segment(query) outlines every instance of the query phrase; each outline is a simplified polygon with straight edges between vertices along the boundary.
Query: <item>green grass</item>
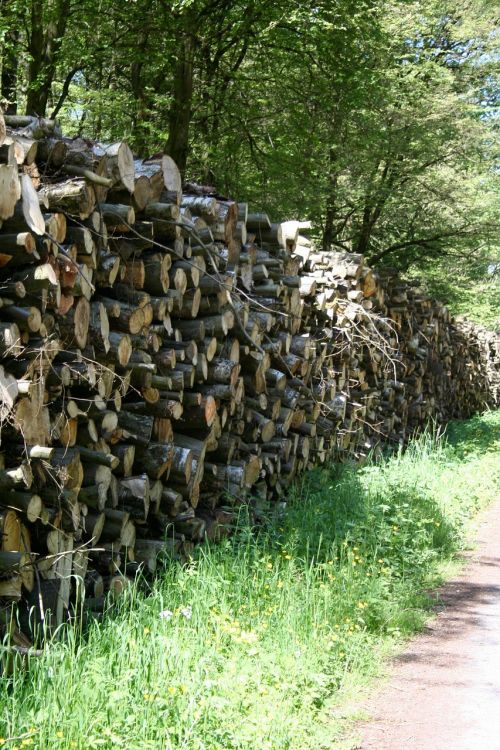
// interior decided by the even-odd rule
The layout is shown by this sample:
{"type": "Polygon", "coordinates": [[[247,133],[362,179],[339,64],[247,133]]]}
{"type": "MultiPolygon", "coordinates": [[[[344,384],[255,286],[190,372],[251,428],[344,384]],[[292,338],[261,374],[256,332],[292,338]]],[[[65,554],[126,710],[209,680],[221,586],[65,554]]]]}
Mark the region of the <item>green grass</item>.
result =
{"type": "Polygon", "coordinates": [[[8,750],[29,746],[42,750],[98,748],[214,750],[250,749],[301,750],[339,747],[341,725],[331,708],[345,697],[348,684],[361,684],[379,670],[383,652],[422,626],[431,600],[423,593],[438,582],[444,564],[466,544],[468,524],[478,510],[492,500],[499,485],[499,441],[494,438],[500,422],[500,411],[450,426],[446,440],[429,433],[414,441],[406,452],[362,469],[346,468],[312,472],[296,487],[287,511],[256,534],[247,528],[243,517],[236,537],[218,546],[202,546],[190,565],[169,564],[147,594],[135,590],[114,612],[82,633],[70,627],[60,641],[47,644],[43,657],[31,659],[28,670],[17,670],[0,688],[0,733],[8,750]]]}

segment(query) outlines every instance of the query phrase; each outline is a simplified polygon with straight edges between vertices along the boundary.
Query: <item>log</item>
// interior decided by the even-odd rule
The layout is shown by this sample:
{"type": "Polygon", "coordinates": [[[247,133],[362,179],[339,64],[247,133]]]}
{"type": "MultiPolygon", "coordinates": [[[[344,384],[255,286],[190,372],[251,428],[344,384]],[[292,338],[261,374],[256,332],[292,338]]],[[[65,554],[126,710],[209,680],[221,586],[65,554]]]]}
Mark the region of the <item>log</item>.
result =
{"type": "Polygon", "coordinates": [[[112,144],[94,144],[93,149],[93,154],[99,158],[105,157],[107,169],[109,175],[117,187],[124,187],[131,195],[134,191],[135,181],[135,171],[133,154],[128,145],[125,141],[120,141],[112,144]]]}
{"type": "Polygon", "coordinates": [[[136,460],[145,471],[150,478],[155,479],[159,479],[169,470],[173,460],[174,452],[172,444],[164,443],[158,443],[150,442],[147,447],[137,446],[136,451],[136,460]]]}
{"type": "MultiPolygon", "coordinates": [[[[127,512],[131,517],[143,520],[147,518],[149,512],[150,498],[150,481],[148,475],[145,473],[140,475],[127,477],[119,480],[118,497],[118,507],[122,510],[127,512]]],[[[121,533],[121,538],[123,538],[123,529],[121,533]]]]}
{"type": "Polygon", "coordinates": [[[47,168],[57,169],[64,165],[68,152],[68,145],[63,139],[47,137],[38,141],[37,155],[37,161],[45,164],[47,168]]]}
{"type": "Polygon", "coordinates": [[[99,209],[108,227],[114,227],[123,228],[126,232],[130,226],[134,224],[135,220],[135,212],[132,206],[120,204],[99,203],[99,209]]]}
{"type": "MultiPolygon", "coordinates": [[[[0,508],[0,549],[5,552],[21,552],[21,524],[17,514],[14,510],[8,510],[0,508]]],[[[1,474],[0,479],[1,482],[1,474]]]]}
{"type": "Polygon", "coordinates": [[[19,328],[16,323],[1,322],[0,325],[0,354],[3,356],[15,356],[20,353],[22,349],[21,336],[19,328]]]}
{"type": "Polygon", "coordinates": [[[168,223],[174,223],[180,221],[180,209],[176,204],[170,203],[164,203],[159,202],[155,203],[149,203],[145,208],[144,213],[149,220],[155,219],[164,221],[168,223]]]}
{"type": "Polygon", "coordinates": [[[97,513],[88,513],[84,521],[84,533],[90,544],[96,546],[102,537],[106,522],[106,516],[104,512],[97,513]]]}
{"type": "Polygon", "coordinates": [[[5,164],[12,166],[18,165],[15,156],[15,148],[13,143],[9,142],[0,146],[0,163],[5,164]]]}
{"type": "Polygon", "coordinates": [[[81,349],[85,349],[89,330],[91,313],[89,301],[84,297],[80,297],[76,303],[60,320],[59,325],[63,342],[68,349],[75,345],[81,349]]]}
{"type": "Polygon", "coordinates": [[[182,179],[178,168],[174,161],[171,157],[164,154],[156,154],[143,161],[143,169],[160,168],[163,179],[163,189],[160,197],[168,202],[180,205],[182,194],[182,179]]]}
{"type": "Polygon", "coordinates": [[[87,462],[107,467],[111,469],[116,469],[119,464],[119,459],[111,453],[106,453],[79,446],[78,448],[81,459],[87,462]]]}
{"type": "Polygon", "coordinates": [[[5,143],[12,143],[14,150],[14,157],[17,165],[28,167],[34,164],[37,153],[38,145],[36,140],[32,137],[30,135],[18,133],[12,133],[6,136],[5,143]]]}
{"type": "Polygon", "coordinates": [[[39,193],[40,200],[46,204],[49,209],[64,212],[77,217],[83,220],[89,217],[92,213],[96,204],[95,192],[92,187],[85,180],[74,178],[61,183],[50,184],[46,184],[41,187],[39,193]]]}
{"type": "Polygon", "coordinates": [[[18,399],[14,412],[14,422],[16,429],[20,431],[27,445],[50,445],[51,440],[50,431],[50,418],[48,409],[44,404],[44,390],[38,386],[32,390],[29,397],[23,397],[18,399]]]}
{"type": "Polygon", "coordinates": [[[18,175],[17,165],[0,164],[0,221],[8,219],[14,215],[15,206],[21,195],[21,187],[18,175]]]}
{"type": "Polygon", "coordinates": [[[26,224],[33,233],[40,236],[46,232],[45,221],[40,208],[39,197],[33,187],[30,177],[24,174],[20,177],[21,183],[22,205],[23,214],[26,224]]]}
{"type": "Polygon", "coordinates": [[[59,448],[55,449],[50,462],[54,469],[60,485],[68,490],[75,489],[79,489],[83,480],[83,468],[80,459],[79,452],[74,448],[59,448]]]}
{"type": "Polygon", "coordinates": [[[32,523],[39,519],[42,511],[42,500],[39,495],[24,491],[18,490],[14,490],[4,495],[3,502],[6,506],[26,516],[27,520],[32,523]]]}
{"type": "Polygon", "coordinates": [[[26,115],[6,114],[4,117],[5,124],[11,128],[20,128],[30,130],[34,137],[41,138],[49,134],[53,134],[57,131],[58,127],[57,121],[49,119],[26,115]]]}
{"type": "Polygon", "coordinates": [[[0,418],[2,421],[8,418],[18,397],[19,391],[17,379],[4,370],[4,366],[0,365],[0,418]]]}
{"type": "Polygon", "coordinates": [[[119,426],[126,432],[132,442],[137,445],[147,446],[151,441],[154,420],[153,416],[137,415],[127,411],[123,410],[119,412],[118,419],[119,426]]]}
{"type": "Polygon", "coordinates": [[[218,206],[217,201],[215,198],[208,196],[202,196],[182,195],[181,206],[184,208],[189,208],[191,214],[202,217],[209,220],[215,220],[218,215],[218,206]]]}
{"type": "Polygon", "coordinates": [[[118,460],[118,464],[115,469],[115,473],[120,476],[127,477],[131,476],[134,464],[136,446],[131,444],[117,444],[110,447],[113,454],[118,460]]]}
{"type": "Polygon", "coordinates": [[[145,270],[144,287],[147,291],[153,295],[162,295],[169,289],[169,270],[171,266],[171,256],[167,254],[153,253],[144,257],[145,270]]]}
{"type": "Polygon", "coordinates": [[[24,307],[12,304],[2,308],[2,313],[8,318],[14,320],[21,330],[34,333],[37,333],[40,329],[42,321],[41,318],[41,314],[38,308],[30,306],[24,307]]]}

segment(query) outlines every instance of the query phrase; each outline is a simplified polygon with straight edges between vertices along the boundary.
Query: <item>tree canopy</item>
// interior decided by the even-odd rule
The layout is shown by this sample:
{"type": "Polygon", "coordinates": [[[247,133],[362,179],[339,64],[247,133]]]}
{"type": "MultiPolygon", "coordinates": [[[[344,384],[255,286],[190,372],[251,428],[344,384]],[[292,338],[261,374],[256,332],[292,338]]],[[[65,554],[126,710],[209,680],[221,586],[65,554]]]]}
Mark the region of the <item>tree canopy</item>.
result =
{"type": "Polygon", "coordinates": [[[418,261],[453,254],[494,263],[499,222],[495,187],[498,114],[495,68],[498,58],[495,6],[490,0],[404,0],[326,0],[310,1],[219,0],[0,0],[1,92],[6,109],[44,116],[59,116],[66,132],[106,140],[126,137],[137,152],[145,155],[164,149],[177,161],[185,177],[217,186],[219,191],[266,208],[281,218],[301,216],[313,219],[324,247],[363,252],[374,262],[384,261],[406,268],[418,261]]]}

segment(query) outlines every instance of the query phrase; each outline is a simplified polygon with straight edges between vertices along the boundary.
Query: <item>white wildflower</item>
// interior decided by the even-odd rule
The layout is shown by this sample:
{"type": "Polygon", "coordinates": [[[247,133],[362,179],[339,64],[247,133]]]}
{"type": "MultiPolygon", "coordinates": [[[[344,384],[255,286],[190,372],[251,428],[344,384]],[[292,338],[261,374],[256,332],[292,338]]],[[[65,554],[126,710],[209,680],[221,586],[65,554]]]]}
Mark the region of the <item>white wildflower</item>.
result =
{"type": "Polygon", "coordinates": [[[192,615],[192,608],[191,606],[187,606],[180,609],[180,611],[181,615],[185,617],[187,619],[191,619],[192,615]]]}

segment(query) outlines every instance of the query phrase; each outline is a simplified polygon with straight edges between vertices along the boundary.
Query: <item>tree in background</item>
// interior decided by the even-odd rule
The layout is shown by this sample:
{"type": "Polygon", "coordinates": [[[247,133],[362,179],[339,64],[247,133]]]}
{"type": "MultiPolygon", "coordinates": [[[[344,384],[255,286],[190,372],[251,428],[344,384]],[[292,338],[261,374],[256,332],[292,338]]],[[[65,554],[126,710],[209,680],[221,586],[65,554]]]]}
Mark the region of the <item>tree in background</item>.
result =
{"type": "Polygon", "coordinates": [[[496,256],[495,234],[499,224],[494,192],[496,123],[494,5],[489,2],[353,0],[307,2],[205,0],[1,0],[2,95],[12,109],[61,118],[65,131],[107,140],[126,136],[135,150],[146,155],[166,148],[188,178],[205,182],[282,217],[312,217],[324,247],[365,253],[372,262],[388,262],[404,268],[449,254],[489,262],[496,256]]]}

